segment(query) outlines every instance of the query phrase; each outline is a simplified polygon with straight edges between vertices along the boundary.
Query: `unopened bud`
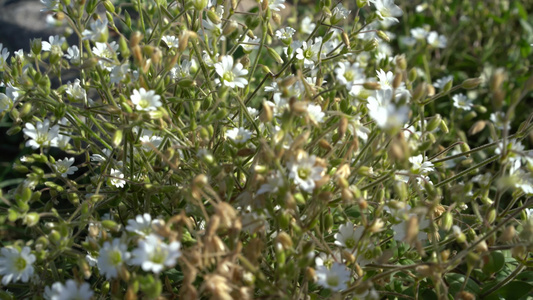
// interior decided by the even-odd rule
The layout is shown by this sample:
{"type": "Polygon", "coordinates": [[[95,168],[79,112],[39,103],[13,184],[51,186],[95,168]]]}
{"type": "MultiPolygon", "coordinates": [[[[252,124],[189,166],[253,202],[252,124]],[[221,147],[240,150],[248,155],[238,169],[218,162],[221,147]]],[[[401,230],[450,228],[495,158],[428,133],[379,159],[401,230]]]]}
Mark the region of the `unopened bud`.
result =
{"type": "Polygon", "coordinates": [[[508,226],[507,226],[504,231],[500,237],[500,240],[504,243],[510,242],[515,237],[516,233],[515,227],[512,225],[508,226]]]}
{"type": "Polygon", "coordinates": [[[390,42],[390,38],[389,37],[385,32],[381,30],[377,30],[377,34],[379,38],[380,37],[383,40],[387,42],[390,42]]]}
{"type": "Polygon", "coordinates": [[[381,89],[381,85],[377,82],[365,82],[363,85],[364,88],[370,90],[377,90],[381,89]]]}
{"type": "Polygon", "coordinates": [[[350,42],[349,38],[346,32],[343,31],[341,35],[342,40],[346,47],[346,48],[351,49],[350,42]]]}
{"type": "Polygon", "coordinates": [[[486,124],[487,123],[483,120],[480,120],[478,121],[472,125],[468,132],[469,135],[474,135],[480,132],[485,128],[486,124]]]}
{"type": "Polygon", "coordinates": [[[272,109],[269,104],[268,104],[265,102],[263,102],[262,107],[263,105],[262,111],[260,116],[260,120],[264,123],[270,122],[273,118],[273,114],[272,109]]]}
{"type": "Polygon", "coordinates": [[[372,51],[378,47],[379,43],[377,39],[373,38],[373,39],[367,42],[364,46],[364,51],[368,52],[372,51]]]}
{"type": "Polygon", "coordinates": [[[133,33],[130,38],[130,47],[134,48],[132,47],[138,46],[143,37],[142,33],[138,31],[137,31],[133,33]]]}
{"type": "Polygon", "coordinates": [[[220,24],[221,22],[221,20],[219,16],[212,10],[208,10],[207,12],[207,16],[210,21],[215,24],[220,24]]]}
{"type": "Polygon", "coordinates": [[[467,79],[461,84],[462,88],[467,89],[473,89],[477,87],[481,83],[481,79],[479,78],[469,78],[471,79],[467,79]]]}
{"type": "Polygon", "coordinates": [[[402,82],[403,78],[402,73],[397,73],[394,78],[392,83],[392,87],[395,89],[399,88],[402,82]]]}
{"type": "Polygon", "coordinates": [[[237,21],[231,20],[226,26],[224,29],[222,34],[225,35],[225,36],[230,34],[237,29],[238,25],[237,21]]]}
{"type": "Polygon", "coordinates": [[[446,232],[450,230],[453,225],[453,215],[449,212],[448,211],[443,214],[441,222],[441,228],[446,232]]]}
{"type": "Polygon", "coordinates": [[[407,62],[405,56],[403,54],[396,57],[396,65],[399,69],[404,70],[406,70],[407,66],[407,62]]]}
{"type": "Polygon", "coordinates": [[[121,143],[123,139],[123,132],[122,130],[118,130],[114,133],[112,142],[115,147],[117,147],[122,144],[121,143]]]}
{"type": "Polygon", "coordinates": [[[428,84],[424,82],[422,82],[417,86],[413,92],[413,101],[416,102],[420,102],[420,100],[426,96],[428,84]]]}
{"type": "Polygon", "coordinates": [[[442,120],[440,114],[436,114],[428,123],[426,129],[431,132],[432,131],[436,129],[440,124],[442,120]]]}
{"type": "Polygon", "coordinates": [[[417,77],[417,72],[415,68],[412,68],[408,73],[408,80],[411,82],[415,81],[417,77]]]}
{"type": "Polygon", "coordinates": [[[282,64],[283,62],[283,60],[277,52],[272,48],[268,47],[267,50],[267,52],[271,58],[273,58],[277,63],[282,64]]]}

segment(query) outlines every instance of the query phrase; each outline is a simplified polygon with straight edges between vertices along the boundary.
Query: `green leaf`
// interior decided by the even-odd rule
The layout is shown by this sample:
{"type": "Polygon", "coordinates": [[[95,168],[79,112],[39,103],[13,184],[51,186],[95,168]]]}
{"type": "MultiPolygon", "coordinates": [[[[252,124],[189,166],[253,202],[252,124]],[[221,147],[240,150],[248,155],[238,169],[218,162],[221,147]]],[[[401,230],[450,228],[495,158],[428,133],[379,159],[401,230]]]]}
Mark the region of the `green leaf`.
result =
{"type": "Polygon", "coordinates": [[[484,273],[495,273],[499,271],[503,268],[505,263],[505,259],[504,255],[500,252],[496,251],[489,254],[485,259],[484,257],[485,263],[482,269],[484,273]]]}
{"type": "Polygon", "coordinates": [[[502,287],[496,291],[483,298],[486,300],[515,299],[518,299],[532,292],[533,292],[533,285],[529,284],[525,282],[517,281],[513,281],[508,284],[502,287]]]}
{"type": "MultiPolygon", "coordinates": [[[[445,276],[447,282],[449,286],[449,292],[453,298],[459,291],[460,291],[466,278],[466,276],[462,274],[454,273],[450,273],[445,276]]],[[[468,278],[464,290],[479,296],[480,288],[476,282],[470,278],[468,278]]]]}
{"type": "Polygon", "coordinates": [[[515,3],[514,3],[517,9],[519,15],[521,19],[526,20],[527,20],[528,14],[527,12],[520,2],[521,1],[515,1],[515,3]]]}

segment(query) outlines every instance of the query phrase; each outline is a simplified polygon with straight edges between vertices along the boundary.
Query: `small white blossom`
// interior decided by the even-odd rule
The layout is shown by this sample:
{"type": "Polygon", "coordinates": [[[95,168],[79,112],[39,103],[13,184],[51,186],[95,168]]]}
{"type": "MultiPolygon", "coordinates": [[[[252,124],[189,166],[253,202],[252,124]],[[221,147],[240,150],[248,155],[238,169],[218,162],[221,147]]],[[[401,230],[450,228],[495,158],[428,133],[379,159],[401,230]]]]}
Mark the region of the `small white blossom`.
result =
{"type": "Polygon", "coordinates": [[[284,43],[290,43],[294,34],[296,33],[296,30],[290,27],[285,27],[275,32],[275,36],[284,43]]]}
{"type": "Polygon", "coordinates": [[[114,66],[115,57],[118,53],[119,45],[114,41],[110,43],[104,43],[96,42],[94,47],[92,48],[93,54],[101,58],[98,62],[100,66],[108,71],[112,70],[114,66]]]}
{"type": "Polygon", "coordinates": [[[127,251],[127,245],[121,242],[121,239],[115,238],[112,242],[106,241],[103,246],[99,251],[98,262],[98,267],[101,273],[106,276],[107,280],[118,277],[119,271],[123,266],[125,262],[129,259],[130,255],[127,251]]]}
{"type": "Polygon", "coordinates": [[[57,35],[53,36],[49,36],[49,41],[42,41],[42,51],[46,51],[50,52],[54,54],[58,54],[62,56],[63,52],[61,48],[62,46],[66,41],[65,37],[61,37],[57,35]]]}
{"type": "Polygon", "coordinates": [[[261,39],[259,38],[252,39],[247,36],[246,35],[243,41],[240,45],[243,49],[244,52],[248,54],[252,52],[254,50],[259,48],[259,46],[261,39]]]}
{"type": "Polygon", "coordinates": [[[495,127],[499,129],[499,130],[503,130],[505,126],[505,124],[507,124],[507,128],[510,129],[511,127],[511,122],[509,119],[506,123],[505,121],[505,113],[503,112],[495,112],[490,115],[490,121],[492,121],[495,127]]]}
{"type": "Polygon", "coordinates": [[[401,11],[400,7],[395,4],[394,5],[394,0],[372,0],[372,2],[376,8],[379,18],[385,21],[396,22],[394,23],[399,23],[399,19],[395,18],[403,15],[402,9],[401,11]]]}
{"type": "Polygon", "coordinates": [[[331,18],[332,23],[335,24],[344,19],[346,19],[349,14],[350,14],[350,10],[347,9],[340,3],[336,5],[331,12],[332,15],[331,18]]]}
{"type": "Polygon", "coordinates": [[[124,179],[123,181],[124,175],[120,170],[112,168],[110,174],[110,181],[111,185],[116,186],[114,187],[120,188],[124,187],[126,182],[124,179]]]}
{"type": "MultiPolygon", "coordinates": [[[[285,3],[285,0],[269,0],[269,6],[270,10],[275,11],[280,11],[286,7],[284,3],[285,3]]],[[[263,1],[264,0],[260,1],[263,2],[263,1]]]]}
{"type": "Polygon", "coordinates": [[[60,1],[58,0],[40,0],[40,2],[46,7],[43,9],[41,9],[41,12],[52,11],[58,9],[60,1]]]}
{"type": "Polygon", "coordinates": [[[85,89],[80,85],[80,81],[79,79],[75,79],[74,83],[68,82],[67,84],[66,93],[71,97],[76,100],[77,100],[81,101],[85,99],[87,95],[85,89]]]}
{"type": "Polygon", "coordinates": [[[13,104],[13,102],[6,94],[2,93],[0,93],[0,113],[1,113],[6,110],[10,109],[13,104]]]}
{"type": "Polygon", "coordinates": [[[313,69],[318,61],[320,57],[324,57],[325,53],[321,52],[322,38],[318,37],[313,41],[306,42],[304,41],[301,47],[296,50],[296,59],[304,61],[304,67],[307,68],[313,69]]]}
{"type": "Polygon", "coordinates": [[[226,132],[226,136],[232,140],[237,144],[244,144],[251,138],[252,134],[252,132],[242,127],[238,127],[240,128],[235,128],[231,129],[226,132]]]}
{"type": "Polygon", "coordinates": [[[102,20],[98,19],[90,23],[90,26],[91,30],[85,29],[82,34],[84,40],[88,39],[94,42],[98,42],[103,43],[107,41],[108,35],[108,26],[107,28],[108,23],[107,19],[102,20]]]}
{"type": "Polygon", "coordinates": [[[339,62],[337,67],[334,71],[336,74],[336,78],[339,82],[341,84],[345,85],[350,94],[354,96],[358,96],[363,89],[363,85],[366,81],[366,77],[363,69],[358,62],[351,64],[347,61],[343,62],[339,62]]]}
{"type": "Polygon", "coordinates": [[[2,285],[7,285],[11,282],[18,282],[16,281],[28,282],[34,271],[33,263],[34,263],[36,259],[35,255],[31,254],[31,249],[28,247],[24,247],[19,251],[18,249],[11,247],[5,247],[1,249],[0,264],[0,275],[3,275],[2,280],[2,285]]]}
{"type": "Polygon", "coordinates": [[[275,193],[279,191],[279,188],[283,187],[284,183],[284,180],[282,175],[280,171],[278,170],[273,173],[267,177],[267,182],[261,185],[259,189],[256,194],[259,195],[266,193],[275,193]]]}
{"type": "Polygon", "coordinates": [[[424,160],[424,157],[420,154],[416,156],[414,156],[409,158],[409,163],[410,161],[412,165],[411,168],[411,172],[414,174],[421,174],[425,175],[430,172],[434,171],[433,163],[430,162],[426,156],[424,160]]]}
{"type": "Polygon", "coordinates": [[[225,55],[227,56],[223,56],[221,62],[215,64],[215,71],[221,77],[214,80],[218,85],[222,84],[231,88],[239,87],[244,88],[248,84],[248,80],[241,76],[248,75],[248,70],[244,69],[242,63],[237,63],[234,67],[234,61],[232,56],[225,55]]]}
{"type": "Polygon", "coordinates": [[[5,69],[6,63],[8,58],[10,54],[7,48],[4,48],[2,43],[0,43],[0,71],[4,71],[5,69]]]}
{"type": "Polygon", "coordinates": [[[61,159],[57,160],[55,164],[53,165],[52,165],[54,169],[57,173],[61,174],[61,176],[66,178],[69,175],[71,175],[79,169],[75,166],[72,166],[74,162],[74,158],[66,158],[62,160],[61,159]]]}
{"type": "Polygon", "coordinates": [[[364,231],[364,227],[360,226],[360,227],[355,228],[354,224],[350,222],[346,222],[348,223],[339,226],[339,232],[334,235],[335,239],[335,244],[341,247],[346,248],[351,251],[357,249],[358,243],[362,236],[364,231]]]}
{"type": "Polygon", "coordinates": [[[316,24],[312,22],[312,19],[308,16],[307,16],[301,21],[300,28],[301,32],[305,34],[311,34],[315,28],[316,26],[316,24]]]}
{"type": "Polygon", "coordinates": [[[46,119],[42,122],[36,122],[36,125],[27,122],[23,131],[26,136],[30,138],[26,143],[26,146],[31,147],[35,149],[48,146],[53,147],[57,146],[57,140],[59,133],[59,125],[55,125],[50,128],[50,119],[46,119]]]}
{"type": "Polygon", "coordinates": [[[288,165],[289,173],[289,177],[293,179],[295,184],[296,184],[304,191],[310,193],[314,190],[315,186],[315,182],[321,179],[325,170],[324,167],[316,165],[316,156],[314,155],[309,156],[306,152],[299,152],[295,160],[289,162],[288,165]]]}
{"type": "Polygon", "coordinates": [[[392,89],[387,89],[385,90],[378,90],[375,96],[368,97],[367,101],[368,101],[367,107],[369,111],[369,115],[376,123],[379,127],[387,130],[391,129],[400,128],[408,121],[409,109],[406,105],[398,106],[392,102],[392,89]]]}
{"type": "Polygon", "coordinates": [[[145,213],[142,215],[138,215],[133,219],[129,219],[127,223],[126,229],[127,231],[135,233],[142,236],[146,236],[152,233],[152,219],[150,215],[151,214],[145,213]]]}
{"type": "Polygon", "coordinates": [[[418,27],[410,30],[410,32],[413,38],[414,38],[417,40],[425,40],[429,33],[429,31],[425,28],[418,27]]]}
{"type": "Polygon", "coordinates": [[[162,39],[169,48],[173,48],[177,49],[179,46],[179,40],[177,37],[169,35],[166,35],[162,37],[162,39]]]}
{"type": "Polygon", "coordinates": [[[65,58],[69,59],[72,64],[77,65],[81,63],[81,56],[80,51],[77,45],[73,45],[67,49],[67,53],[65,54],[64,55],[65,58]]]}
{"type": "Polygon", "coordinates": [[[347,288],[347,283],[350,279],[350,272],[345,265],[335,262],[334,262],[329,269],[325,266],[321,265],[316,268],[317,283],[323,287],[330,289],[337,292],[343,290],[347,288]]]}
{"type": "Polygon", "coordinates": [[[427,41],[429,45],[435,48],[446,48],[447,44],[447,39],[445,36],[441,35],[434,31],[431,31],[427,36],[427,41]]]}
{"type": "Polygon", "coordinates": [[[48,300],[74,300],[72,299],[81,300],[88,300],[92,298],[93,292],[90,288],[89,284],[85,282],[81,283],[82,284],[78,283],[74,280],[68,279],[64,285],[60,282],[55,282],[51,287],[46,285],[43,297],[48,300]]]}
{"type": "Polygon", "coordinates": [[[135,89],[130,97],[131,101],[135,105],[137,110],[142,111],[155,111],[158,107],[162,106],[162,102],[160,100],[160,96],[155,94],[155,91],[153,90],[146,91],[144,88],[140,88],[139,90],[135,89]]]}
{"type": "Polygon", "coordinates": [[[139,240],[138,248],[134,249],[132,253],[133,258],[131,260],[132,264],[140,266],[143,270],[148,272],[150,271],[157,274],[161,272],[164,267],[171,267],[175,265],[177,260],[181,255],[180,249],[181,245],[179,242],[174,242],[167,244],[161,240],[157,235],[148,235],[145,239],[139,240]]]}
{"type": "Polygon", "coordinates": [[[436,88],[443,89],[446,85],[449,82],[453,80],[453,76],[451,75],[449,75],[436,80],[433,84],[434,87],[436,88]]]}
{"type": "Polygon", "coordinates": [[[455,107],[461,109],[465,111],[470,111],[473,107],[474,106],[472,102],[472,100],[468,99],[468,97],[461,93],[462,94],[454,94],[456,95],[452,96],[453,104],[455,107]]]}
{"type": "Polygon", "coordinates": [[[125,64],[118,65],[113,67],[110,76],[110,83],[115,84],[121,82],[125,79],[126,79],[130,71],[129,64],[125,63],[125,64]]]}
{"type": "Polygon", "coordinates": [[[322,123],[325,116],[325,114],[322,110],[321,106],[319,105],[312,104],[308,104],[307,109],[307,115],[311,121],[312,122],[316,125],[318,125],[318,123],[322,123]]]}

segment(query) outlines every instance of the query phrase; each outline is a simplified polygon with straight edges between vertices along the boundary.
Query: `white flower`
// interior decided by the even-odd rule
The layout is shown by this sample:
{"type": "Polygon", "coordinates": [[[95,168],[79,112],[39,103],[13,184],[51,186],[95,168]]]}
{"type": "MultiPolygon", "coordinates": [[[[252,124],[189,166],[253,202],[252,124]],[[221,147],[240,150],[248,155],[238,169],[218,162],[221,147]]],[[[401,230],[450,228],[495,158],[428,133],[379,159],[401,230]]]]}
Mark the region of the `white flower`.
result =
{"type": "Polygon", "coordinates": [[[32,274],[33,276],[34,270],[33,264],[36,259],[35,255],[31,254],[31,249],[28,247],[24,247],[20,252],[18,249],[11,247],[5,247],[1,249],[0,264],[0,275],[3,275],[2,282],[3,285],[7,285],[11,282],[16,282],[20,280],[23,282],[28,282],[32,274]]]}
{"type": "Polygon", "coordinates": [[[94,47],[92,48],[93,54],[101,58],[98,62],[100,66],[108,71],[112,70],[114,66],[115,55],[118,54],[119,45],[114,41],[110,43],[104,43],[96,42],[94,47]]]}
{"type": "Polygon", "coordinates": [[[2,43],[0,43],[0,71],[4,71],[5,69],[6,62],[8,58],[10,53],[9,53],[7,48],[4,48],[2,43]]]}
{"type": "Polygon", "coordinates": [[[335,244],[353,251],[358,247],[358,243],[364,232],[364,227],[355,228],[353,223],[348,222],[344,225],[340,225],[339,232],[334,235],[335,239],[335,244]]]}
{"type": "Polygon", "coordinates": [[[231,129],[226,132],[226,136],[232,140],[237,144],[243,144],[247,142],[251,137],[252,136],[252,132],[242,127],[238,127],[240,128],[235,128],[231,129]]]}
{"type": "Polygon", "coordinates": [[[396,17],[402,16],[403,14],[402,10],[396,5],[394,4],[394,0],[372,0],[372,1],[375,6],[377,11],[376,11],[380,19],[385,21],[389,21],[397,23],[399,23],[399,21],[396,17]]]}
{"type": "Polygon", "coordinates": [[[52,11],[59,8],[59,0],[40,0],[40,2],[47,8],[41,9],[41,12],[52,11]]]}
{"type": "Polygon", "coordinates": [[[110,156],[112,151],[110,149],[104,148],[102,151],[105,156],[105,157],[100,154],[92,154],[90,158],[92,160],[90,161],[101,162],[106,161],[109,156],[110,156]]]}
{"type": "Polygon", "coordinates": [[[427,157],[426,157],[424,162],[424,158],[421,153],[419,155],[408,158],[412,165],[411,168],[411,172],[414,174],[422,174],[424,175],[435,170],[433,166],[433,163],[429,162],[427,157]]]}
{"type": "Polygon", "coordinates": [[[124,179],[123,181],[124,175],[120,170],[112,168],[110,174],[110,183],[114,186],[118,188],[121,188],[125,186],[126,181],[124,179]]]}
{"type": "Polygon", "coordinates": [[[130,98],[133,104],[136,105],[136,109],[142,111],[155,111],[158,107],[162,106],[162,102],[160,100],[160,96],[155,94],[154,90],[147,91],[143,88],[138,89],[140,90],[134,89],[132,94],[130,98]]]}
{"type": "Polygon", "coordinates": [[[321,53],[322,37],[317,37],[319,38],[315,38],[314,42],[311,41],[307,42],[304,41],[301,47],[296,50],[296,59],[304,61],[304,67],[313,69],[318,61],[319,57],[325,56],[325,53],[321,53]]]}
{"type": "Polygon", "coordinates": [[[453,76],[451,75],[449,75],[436,80],[433,84],[434,87],[441,89],[445,87],[447,83],[453,80],[453,76]]]}
{"type": "Polygon", "coordinates": [[[46,17],[46,25],[49,27],[60,27],[63,25],[64,21],[64,19],[61,19],[61,20],[55,17],[51,14],[47,14],[46,17]]]}
{"type": "Polygon", "coordinates": [[[321,179],[325,170],[320,166],[315,166],[316,162],[316,156],[314,155],[309,156],[306,152],[299,152],[296,159],[288,163],[289,175],[294,181],[302,190],[306,192],[311,193],[315,187],[315,182],[321,179]]]}
{"type": "Polygon", "coordinates": [[[37,121],[36,126],[30,123],[26,123],[25,127],[23,130],[24,134],[30,138],[26,143],[26,146],[36,149],[47,146],[53,147],[57,146],[57,140],[59,133],[59,125],[55,125],[50,128],[50,122],[47,118],[42,122],[37,121]]]}
{"type": "Polygon", "coordinates": [[[166,35],[162,37],[162,39],[169,48],[176,48],[176,50],[179,46],[179,40],[177,37],[169,35],[166,35]]]}
{"type": "Polygon", "coordinates": [[[107,241],[105,242],[99,252],[98,261],[98,267],[101,273],[106,276],[107,280],[117,277],[120,269],[127,260],[129,259],[130,255],[127,251],[127,245],[122,243],[120,239],[116,238],[111,242],[107,241]]]}
{"type": "Polygon", "coordinates": [[[5,110],[9,109],[12,106],[13,102],[6,94],[2,93],[0,93],[0,113],[1,113],[5,110]]]}
{"type": "Polygon", "coordinates": [[[471,110],[474,105],[473,106],[472,100],[468,99],[465,95],[461,93],[462,94],[457,94],[452,97],[453,103],[453,105],[457,108],[467,111],[471,110]]]}
{"type": "Polygon", "coordinates": [[[375,96],[368,97],[367,102],[368,100],[367,108],[368,108],[370,117],[374,120],[379,127],[387,130],[391,129],[400,128],[408,121],[409,108],[406,106],[396,106],[392,101],[392,92],[391,88],[386,90],[378,90],[375,96]]]}
{"type": "MultiPolygon", "coordinates": [[[[163,138],[155,134],[150,130],[147,129],[143,129],[140,137],[139,140],[142,144],[143,149],[147,151],[149,151],[153,150],[152,146],[156,148],[158,148],[161,144],[163,142],[163,138]]],[[[137,128],[135,131],[137,134],[137,128]]]]}
{"type": "Polygon", "coordinates": [[[113,67],[110,75],[110,83],[114,84],[117,83],[121,82],[125,79],[126,79],[129,72],[130,71],[128,62],[124,64],[120,65],[118,65],[113,67]]]}
{"type": "Polygon", "coordinates": [[[88,283],[84,282],[80,284],[73,280],[70,279],[66,281],[65,285],[59,282],[54,283],[51,287],[47,286],[45,287],[44,298],[50,300],[87,300],[91,299],[93,295],[93,291],[90,289],[90,285],[88,283]]]}
{"type": "Polygon", "coordinates": [[[316,26],[316,24],[312,23],[312,19],[308,16],[307,16],[303,19],[302,19],[300,27],[301,32],[305,34],[311,34],[315,28],[316,26]]]}
{"type": "Polygon", "coordinates": [[[152,219],[150,215],[151,214],[145,213],[142,215],[138,215],[133,219],[129,219],[127,223],[126,230],[130,232],[133,232],[137,234],[142,236],[146,236],[152,233],[152,219]]]}
{"type": "Polygon", "coordinates": [[[267,182],[261,185],[261,186],[257,192],[256,195],[260,195],[266,193],[275,193],[279,191],[279,188],[283,187],[284,183],[283,177],[280,171],[278,170],[273,173],[267,177],[267,182]]]}
{"type": "Polygon", "coordinates": [[[259,48],[259,44],[261,40],[262,39],[258,38],[252,39],[247,36],[245,36],[245,37],[241,44],[239,45],[242,47],[244,52],[248,54],[252,52],[254,50],[259,48]]]}
{"type": "Polygon", "coordinates": [[[42,51],[48,51],[54,54],[58,54],[62,56],[63,52],[61,48],[62,46],[66,41],[65,37],[61,37],[57,35],[53,36],[49,36],[49,42],[45,41],[42,41],[42,51]]]}
{"type": "Polygon", "coordinates": [[[330,289],[333,291],[339,291],[343,290],[347,288],[347,283],[350,278],[350,271],[342,264],[334,262],[329,270],[325,265],[321,265],[316,268],[317,283],[323,287],[330,289]]]}
{"type": "Polygon", "coordinates": [[[218,61],[219,53],[216,53],[213,58],[210,55],[207,51],[203,50],[202,60],[206,63],[206,65],[210,67],[214,67],[214,66],[218,61]]]}
{"type": "MultiPolygon", "coordinates": [[[[407,220],[403,220],[403,221],[399,223],[394,225],[391,227],[395,233],[393,238],[397,241],[403,241],[405,240],[407,236],[407,232],[409,224],[407,220]]],[[[426,232],[421,231],[428,228],[430,224],[430,222],[427,218],[423,218],[423,219],[418,218],[419,222],[418,226],[419,232],[417,238],[419,241],[423,241],[427,240],[427,236],[426,232]]],[[[412,214],[408,214],[408,218],[416,216],[417,215],[412,214]]]]}
{"type": "Polygon", "coordinates": [[[347,128],[350,133],[360,138],[365,141],[366,141],[371,130],[361,124],[359,116],[355,116],[349,119],[348,128],[347,128]]]}
{"type": "Polygon", "coordinates": [[[227,55],[222,57],[221,62],[215,64],[215,71],[221,77],[214,80],[218,84],[223,84],[228,87],[233,88],[237,87],[244,88],[248,83],[247,79],[240,77],[248,74],[248,70],[243,69],[243,65],[241,63],[237,63],[234,67],[234,61],[232,56],[227,55]]]}
{"type": "Polygon", "coordinates": [[[292,36],[295,34],[296,30],[290,27],[285,27],[275,32],[275,36],[284,43],[290,43],[291,39],[292,41],[292,36]]]}
{"type": "Polygon", "coordinates": [[[356,62],[356,63],[351,64],[347,61],[342,62],[338,62],[338,67],[333,71],[336,73],[336,79],[342,84],[346,86],[347,90],[349,90],[351,95],[356,96],[363,90],[363,85],[366,80],[366,77],[364,73],[364,69],[360,67],[360,64],[356,62]]]}
{"type": "MultiPolygon", "coordinates": [[[[285,0],[270,0],[269,2],[269,6],[270,10],[274,11],[278,11],[278,12],[286,7],[284,3],[285,3],[285,0]]],[[[263,1],[264,0],[260,1],[263,2],[263,1]]]]}
{"type": "Polygon", "coordinates": [[[427,41],[429,45],[435,48],[446,48],[447,44],[447,39],[445,36],[441,35],[434,31],[431,31],[427,36],[427,41]]]}
{"type": "Polygon", "coordinates": [[[340,3],[335,6],[335,8],[331,11],[332,17],[331,15],[331,20],[332,24],[335,24],[342,20],[348,18],[346,17],[350,14],[350,10],[347,9],[340,3]]]}
{"type": "Polygon", "coordinates": [[[219,36],[221,36],[219,40],[224,41],[225,37],[220,35],[222,34],[222,23],[220,24],[214,24],[211,20],[207,19],[203,19],[202,22],[203,27],[205,32],[207,34],[208,40],[213,42],[216,41],[219,36]]]}
{"type": "Polygon", "coordinates": [[[177,65],[173,68],[172,68],[170,72],[172,77],[175,79],[181,79],[185,78],[190,77],[190,70],[192,66],[193,62],[194,61],[189,61],[188,59],[184,59],[181,63],[182,64],[177,65]]]}
{"type": "Polygon", "coordinates": [[[81,56],[80,51],[77,45],[73,45],[67,49],[67,54],[64,54],[64,57],[68,59],[69,59],[72,64],[77,65],[81,63],[81,56]]]}
{"type": "Polygon", "coordinates": [[[414,38],[417,40],[425,40],[429,33],[427,29],[425,28],[418,27],[410,30],[410,32],[413,38],[414,38]]]}
{"type": "Polygon", "coordinates": [[[493,123],[495,127],[501,130],[503,130],[505,126],[505,123],[507,124],[507,128],[510,129],[511,125],[511,123],[509,119],[507,122],[505,122],[505,114],[504,112],[495,112],[490,115],[490,119],[493,123]]]}
{"type": "Polygon", "coordinates": [[[66,93],[74,99],[76,100],[80,100],[80,101],[85,99],[87,95],[86,94],[86,90],[80,85],[80,81],[79,79],[75,79],[74,83],[68,82],[67,84],[66,93]]]}
{"type": "Polygon", "coordinates": [[[69,175],[75,174],[73,173],[78,170],[78,168],[74,166],[72,166],[74,162],[74,158],[66,158],[62,160],[61,159],[57,160],[55,164],[53,165],[52,166],[57,173],[61,174],[61,176],[66,178],[69,175]]]}
{"type": "Polygon", "coordinates": [[[180,249],[181,245],[179,242],[173,242],[167,245],[165,242],[161,241],[159,237],[155,235],[149,235],[144,239],[139,241],[138,247],[132,253],[133,257],[130,262],[135,265],[141,266],[144,271],[150,271],[157,274],[161,272],[165,266],[167,267],[171,267],[175,265],[177,260],[181,255],[180,249]]]}
{"type": "Polygon", "coordinates": [[[325,114],[322,110],[321,106],[313,104],[308,104],[307,109],[307,115],[311,121],[312,122],[317,125],[319,124],[317,123],[322,123],[324,118],[325,114]]]}
{"type": "Polygon", "coordinates": [[[88,39],[94,42],[98,42],[103,43],[107,41],[108,35],[108,29],[107,27],[108,23],[107,19],[102,20],[98,19],[92,22],[91,22],[90,26],[91,30],[85,29],[82,34],[84,40],[88,39]]]}

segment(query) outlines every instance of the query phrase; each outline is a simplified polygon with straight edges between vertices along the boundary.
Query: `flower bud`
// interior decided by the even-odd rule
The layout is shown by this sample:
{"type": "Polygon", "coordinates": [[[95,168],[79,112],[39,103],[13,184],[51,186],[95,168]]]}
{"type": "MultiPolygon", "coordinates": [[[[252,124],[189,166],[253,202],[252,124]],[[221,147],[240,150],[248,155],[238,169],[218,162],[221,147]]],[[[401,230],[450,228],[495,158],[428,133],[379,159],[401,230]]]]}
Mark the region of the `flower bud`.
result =
{"type": "Polygon", "coordinates": [[[403,78],[402,73],[397,73],[394,78],[392,83],[392,87],[395,89],[397,89],[401,85],[403,78]]]}
{"type": "Polygon", "coordinates": [[[474,135],[480,132],[485,128],[486,124],[487,123],[483,120],[480,120],[478,121],[472,125],[468,132],[469,135],[474,135]]]}
{"type": "Polygon", "coordinates": [[[123,132],[122,130],[118,130],[114,133],[112,142],[115,147],[117,147],[122,144],[121,143],[123,139],[123,132]]]}
{"type": "Polygon", "coordinates": [[[368,3],[369,0],[358,0],[356,1],[358,8],[361,8],[369,4],[368,3]]]}
{"type": "Polygon", "coordinates": [[[377,34],[379,38],[380,37],[383,40],[387,42],[390,42],[390,38],[389,37],[385,32],[381,30],[377,30],[377,34]]]}
{"type": "Polygon", "coordinates": [[[277,63],[282,64],[283,62],[283,60],[277,52],[272,48],[268,47],[267,50],[267,52],[271,58],[273,58],[277,63]]]}
{"type": "Polygon", "coordinates": [[[231,20],[226,26],[224,29],[222,34],[225,36],[229,35],[230,34],[237,29],[238,25],[237,21],[231,20]]]}
{"type": "Polygon", "coordinates": [[[426,95],[427,94],[428,84],[424,82],[423,82],[418,85],[417,86],[413,92],[413,101],[416,102],[420,102],[426,95]]]}
{"type": "Polygon", "coordinates": [[[212,23],[216,24],[220,24],[221,22],[221,20],[219,16],[212,10],[208,10],[207,12],[207,16],[212,23]]]}
{"type": "Polygon", "coordinates": [[[500,241],[504,243],[510,242],[515,237],[516,233],[515,227],[512,225],[508,226],[507,226],[504,231],[500,237],[500,241]]]}
{"type": "Polygon", "coordinates": [[[24,218],[24,225],[25,223],[28,227],[32,227],[34,226],[38,223],[40,218],[39,214],[35,212],[31,212],[31,213],[26,214],[24,218]]]}
{"type": "Polygon", "coordinates": [[[343,31],[341,34],[342,42],[345,44],[346,48],[351,49],[349,37],[347,33],[343,31]]]}
{"type": "Polygon", "coordinates": [[[467,79],[461,84],[462,88],[467,89],[473,89],[477,87],[481,83],[481,79],[479,78],[469,78],[471,79],[467,79]]]}
{"type": "Polygon", "coordinates": [[[448,211],[444,213],[442,217],[441,224],[440,224],[442,229],[447,232],[448,231],[450,230],[453,225],[453,215],[448,211]]]}
{"type": "Polygon", "coordinates": [[[362,84],[365,89],[372,90],[378,90],[382,88],[378,82],[366,82],[362,84]]]}
{"type": "Polygon", "coordinates": [[[442,120],[440,114],[436,114],[427,124],[427,128],[426,126],[427,131],[432,131],[436,129],[440,124],[442,120]]]}
{"type": "Polygon", "coordinates": [[[110,0],[107,0],[103,1],[103,4],[105,8],[108,12],[113,13],[115,12],[115,6],[113,4],[110,0]]]}
{"type": "Polygon", "coordinates": [[[399,69],[404,70],[406,70],[407,66],[407,62],[405,56],[403,54],[396,57],[396,65],[399,69]]]}
{"type": "Polygon", "coordinates": [[[138,31],[136,31],[131,35],[130,40],[130,47],[134,48],[132,47],[138,46],[143,37],[142,33],[138,31]]]}
{"type": "Polygon", "coordinates": [[[41,53],[42,47],[42,39],[40,38],[36,38],[31,41],[31,45],[32,53],[37,56],[38,55],[41,53]]]}
{"type": "Polygon", "coordinates": [[[373,38],[373,39],[367,42],[364,46],[364,51],[368,52],[372,51],[378,47],[379,43],[377,39],[373,38]]]}

